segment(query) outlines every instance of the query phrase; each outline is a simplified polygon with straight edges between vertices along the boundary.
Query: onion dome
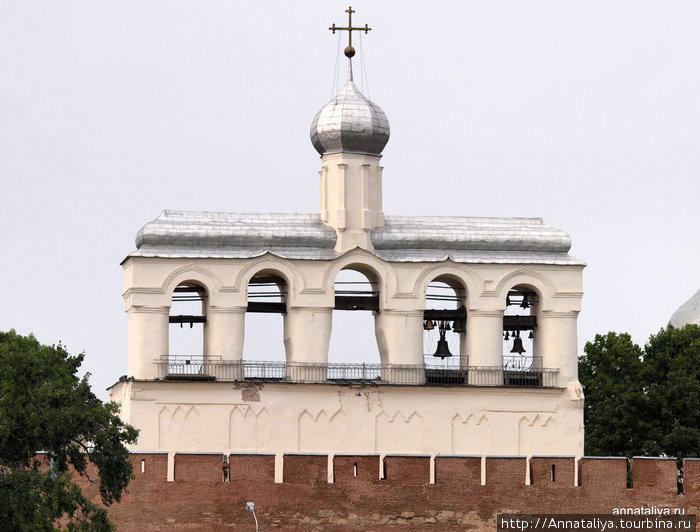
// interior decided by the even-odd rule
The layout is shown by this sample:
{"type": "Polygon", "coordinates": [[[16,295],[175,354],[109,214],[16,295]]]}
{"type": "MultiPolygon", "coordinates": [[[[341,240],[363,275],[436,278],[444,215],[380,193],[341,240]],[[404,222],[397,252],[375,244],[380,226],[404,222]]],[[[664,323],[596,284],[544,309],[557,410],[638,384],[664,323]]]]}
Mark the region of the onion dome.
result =
{"type": "Polygon", "coordinates": [[[352,69],[350,65],[348,80],[338,95],[327,104],[317,113],[312,122],[310,133],[312,143],[315,149],[321,154],[345,152],[380,155],[389,140],[390,130],[387,117],[380,107],[372,102],[359,91],[352,78],[352,69]]]}
{"type": "Polygon", "coordinates": [[[681,328],[687,324],[696,324],[700,325],[700,289],[693,296],[676,310],[669,320],[671,325],[677,328],[681,328]]]}

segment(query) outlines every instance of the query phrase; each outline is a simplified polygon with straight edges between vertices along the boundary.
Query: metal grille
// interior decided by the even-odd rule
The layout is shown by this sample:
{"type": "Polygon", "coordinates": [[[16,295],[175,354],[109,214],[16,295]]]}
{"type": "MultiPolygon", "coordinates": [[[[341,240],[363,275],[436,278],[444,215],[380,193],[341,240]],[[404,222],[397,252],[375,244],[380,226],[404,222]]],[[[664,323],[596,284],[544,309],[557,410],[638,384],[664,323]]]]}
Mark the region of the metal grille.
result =
{"type": "Polygon", "coordinates": [[[406,385],[481,386],[496,386],[542,388],[557,387],[558,369],[542,368],[541,357],[505,357],[504,366],[490,367],[468,366],[468,359],[464,357],[449,364],[391,365],[356,363],[337,363],[325,364],[222,360],[214,356],[179,356],[165,356],[156,361],[160,379],[177,380],[207,380],[230,381],[251,380],[318,383],[336,382],[356,382],[360,383],[406,385]],[[524,359],[515,364],[511,362],[508,358],[524,359]]]}

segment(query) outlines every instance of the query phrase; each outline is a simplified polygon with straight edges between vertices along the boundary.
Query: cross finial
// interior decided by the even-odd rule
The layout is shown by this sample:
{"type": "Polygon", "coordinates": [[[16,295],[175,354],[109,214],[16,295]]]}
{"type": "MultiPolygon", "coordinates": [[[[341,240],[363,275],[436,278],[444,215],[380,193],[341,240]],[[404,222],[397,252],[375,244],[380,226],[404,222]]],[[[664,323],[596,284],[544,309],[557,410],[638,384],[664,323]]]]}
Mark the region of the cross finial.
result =
{"type": "Polygon", "coordinates": [[[352,44],[352,31],[363,31],[367,34],[371,29],[366,23],[364,27],[352,27],[352,14],[356,12],[350,5],[346,11],[344,12],[348,13],[348,27],[339,27],[334,24],[329,28],[335,35],[336,30],[338,31],[343,30],[347,30],[349,37],[349,45],[345,48],[344,53],[348,58],[352,58],[355,54],[355,50],[352,44]]]}

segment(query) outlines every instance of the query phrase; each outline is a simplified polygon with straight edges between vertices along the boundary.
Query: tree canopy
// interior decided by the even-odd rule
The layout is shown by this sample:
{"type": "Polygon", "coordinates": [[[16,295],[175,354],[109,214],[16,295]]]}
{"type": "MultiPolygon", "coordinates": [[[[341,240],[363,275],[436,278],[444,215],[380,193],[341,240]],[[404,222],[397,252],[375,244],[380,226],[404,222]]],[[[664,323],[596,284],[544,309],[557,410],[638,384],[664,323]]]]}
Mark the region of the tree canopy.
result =
{"type": "Polygon", "coordinates": [[[700,326],[691,324],[679,329],[670,325],[651,337],[643,349],[633,343],[629,335],[610,332],[605,335],[596,335],[594,341],[586,344],[584,349],[585,355],[579,359],[579,377],[584,389],[586,400],[584,410],[585,432],[585,452],[590,455],[633,456],[657,456],[700,457],[700,326]]]}
{"type": "Polygon", "coordinates": [[[113,530],[105,509],[93,503],[82,491],[76,481],[76,475],[81,475],[97,486],[102,503],[108,505],[119,500],[133,473],[125,444],[135,443],[138,431],[123,423],[117,415],[118,405],[112,403],[104,404],[92,393],[88,381],[89,374],[79,379],[77,372],[85,355],[71,356],[61,345],[43,346],[33,336],[23,337],[12,330],[6,333],[0,332],[0,464],[0,528],[4,531],[50,531],[57,530],[102,531],[113,530]]]}

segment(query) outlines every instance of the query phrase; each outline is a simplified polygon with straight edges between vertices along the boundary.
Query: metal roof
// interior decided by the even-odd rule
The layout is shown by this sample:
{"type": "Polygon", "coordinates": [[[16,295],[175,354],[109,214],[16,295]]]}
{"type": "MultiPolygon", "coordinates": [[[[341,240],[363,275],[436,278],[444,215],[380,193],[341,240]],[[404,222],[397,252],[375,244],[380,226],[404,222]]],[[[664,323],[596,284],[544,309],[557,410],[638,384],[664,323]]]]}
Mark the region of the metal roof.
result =
{"type": "MultiPolygon", "coordinates": [[[[372,239],[375,256],[389,262],[438,262],[449,259],[459,263],[510,263],[583,265],[583,262],[569,255],[570,239],[565,232],[547,225],[539,218],[488,218],[435,216],[427,217],[386,216],[384,227],[373,230],[372,239]]],[[[331,260],[342,255],[334,250],[336,239],[335,230],[323,224],[318,214],[244,214],[166,210],[156,219],[146,224],[136,235],[136,250],[129,257],[203,258],[250,258],[269,253],[288,259],[331,260]]]]}

